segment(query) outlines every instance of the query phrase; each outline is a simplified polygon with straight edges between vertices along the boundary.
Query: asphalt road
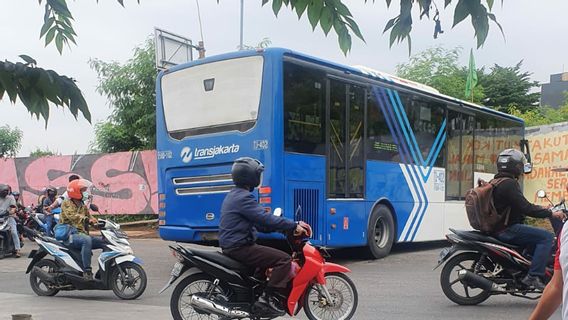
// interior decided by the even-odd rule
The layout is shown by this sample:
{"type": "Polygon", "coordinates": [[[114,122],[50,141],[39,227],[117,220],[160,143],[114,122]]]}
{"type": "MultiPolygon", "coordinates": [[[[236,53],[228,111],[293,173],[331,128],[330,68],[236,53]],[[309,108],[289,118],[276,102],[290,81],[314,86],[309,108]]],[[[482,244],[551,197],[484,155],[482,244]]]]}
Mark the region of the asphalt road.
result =
{"type": "MultiPolygon", "coordinates": [[[[391,255],[384,259],[370,261],[359,258],[353,249],[333,252],[333,261],[348,266],[352,271],[351,276],[357,287],[359,294],[359,303],[355,319],[527,319],[537,302],[509,296],[495,296],[480,305],[467,307],[455,305],[444,296],[439,285],[440,270],[432,271],[443,243],[398,246],[391,255]]],[[[161,295],[157,293],[167,281],[174,259],[167,248],[167,242],[157,239],[131,241],[135,252],[143,261],[148,277],[148,286],[145,293],[140,299],[133,301],[122,301],[115,297],[111,291],[60,292],[56,297],[36,297],[28,284],[28,277],[24,271],[30,259],[24,258],[7,258],[0,261],[0,320],[9,319],[11,314],[20,313],[32,314],[34,320],[69,319],[118,319],[122,320],[137,319],[170,319],[169,300],[172,288],[161,295]]],[[[35,245],[27,241],[23,250],[26,254],[35,245]]],[[[558,311],[552,319],[560,319],[558,311]]]]}

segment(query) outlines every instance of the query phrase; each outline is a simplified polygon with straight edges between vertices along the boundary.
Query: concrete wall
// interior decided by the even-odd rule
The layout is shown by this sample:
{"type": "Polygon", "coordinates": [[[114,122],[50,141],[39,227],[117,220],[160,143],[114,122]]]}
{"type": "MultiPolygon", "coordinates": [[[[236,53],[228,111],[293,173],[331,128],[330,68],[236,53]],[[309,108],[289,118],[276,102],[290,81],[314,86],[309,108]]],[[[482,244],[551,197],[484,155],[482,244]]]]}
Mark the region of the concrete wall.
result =
{"type": "Polygon", "coordinates": [[[64,192],[67,184],[69,175],[78,174],[94,183],[94,203],[100,207],[101,213],[116,214],[157,214],[158,198],[157,192],[156,151],[144,151],[142,152],[124,152],[109,154],[77,155],[69,156],[57,156],[38,158],[21,158],[0,160],[0,182],[9,184],[14,191],[19,190],[23,197],[24,205],[35,204],[41,189],[47,186],[57,187],[60,194],[64,192]]]}

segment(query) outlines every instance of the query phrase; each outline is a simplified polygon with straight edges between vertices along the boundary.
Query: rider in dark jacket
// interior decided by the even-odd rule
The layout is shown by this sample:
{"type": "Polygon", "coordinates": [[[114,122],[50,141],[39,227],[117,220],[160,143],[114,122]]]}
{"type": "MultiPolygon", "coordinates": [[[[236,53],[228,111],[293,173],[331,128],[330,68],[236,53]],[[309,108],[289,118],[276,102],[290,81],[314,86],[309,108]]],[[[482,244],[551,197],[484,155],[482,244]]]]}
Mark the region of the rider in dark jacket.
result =
{"type": "Polygon", "coordinates": [[[562,220],[563,216],[562,212],[553,212],[547,208],[530,203],[524,196],[518,181],[521,175],[531,171],[525,169],[526,159],[523,153],[514,149],[507,149],[500,153],[497,160],[498,173],[494,179],[504,178],[494,189],[493,194],[495,207],[498,213],[508,215],[505,219],[505,226],[493,235],[499,240],[519,246],[528,247],[535,246],[529,272],[521,281],[526,285],[541,290],[545,289],[542,278],[545,274],[546,264],[550,256],[553,243],[554,235],[546,230],[523,224],[526,216],[541,218],[547,218],[554,217],[562,220]]]}
{"type": "Polygon", "coordinates": [[[286,253],[277,249],[256,244],[257,230],[263,232],[286,231],[294,230],[295,234],[309,234],[309,226],[303,222],[297,223],[291,220],[273,215],[265,212],[264,208],[259,205],[251,192],[262,183],[262,173],[265,167],[258,160],[246,157],[237,159],[234,163],[232,169],[232,178],[236,187],[228,193],[222,205],[219,232],[219,244],[224,254],[248,266],[264,269],[272,268],[272,272],[263,296],[259,300],[261,305],[277,315],[283,315],[284,311],[273,295],[278,289],[285,288],[288,282],[291,271],[291,257],[286,253]]]}

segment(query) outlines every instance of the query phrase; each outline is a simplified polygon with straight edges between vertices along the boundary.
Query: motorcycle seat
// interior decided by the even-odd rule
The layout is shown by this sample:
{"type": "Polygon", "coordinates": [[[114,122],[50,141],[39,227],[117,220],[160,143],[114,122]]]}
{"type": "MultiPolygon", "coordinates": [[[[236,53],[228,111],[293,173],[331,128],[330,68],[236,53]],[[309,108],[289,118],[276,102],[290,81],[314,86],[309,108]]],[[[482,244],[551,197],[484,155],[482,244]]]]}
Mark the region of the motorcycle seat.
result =
{"type": "Polygon", "coordinates": [[[247,274],[251,274],[254,272],[254,268],[251,268],[217,251],[211,251],[191,249],[191,252],[196,256],[201,257],[208,260],[238,272],[247,274]]]}
{"type": "Polygon", "coordinates": [[[517,246],[512,244],[503,242],[497,239],[479,231],[473,231],[455,230],[450,227],[450,231],[463,238],[467,240],[487,242],[507,247],[513,249],[521,249],[521,246],[517,246]]]}

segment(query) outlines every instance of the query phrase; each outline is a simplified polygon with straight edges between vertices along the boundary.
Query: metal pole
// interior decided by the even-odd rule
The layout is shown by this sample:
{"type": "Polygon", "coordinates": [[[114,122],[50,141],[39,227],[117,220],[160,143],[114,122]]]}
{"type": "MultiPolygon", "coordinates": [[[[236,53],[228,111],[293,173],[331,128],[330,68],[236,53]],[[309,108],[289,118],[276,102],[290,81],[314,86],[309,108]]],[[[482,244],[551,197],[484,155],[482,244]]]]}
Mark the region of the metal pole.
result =
{"type": "Polygon", "coordinates": [[[244,7],[244,0],[241,0],[240,15],[240,43],[239,47],[241,51],[242,50],[244,49],[243,44],[243,33],[244,7]]]}

